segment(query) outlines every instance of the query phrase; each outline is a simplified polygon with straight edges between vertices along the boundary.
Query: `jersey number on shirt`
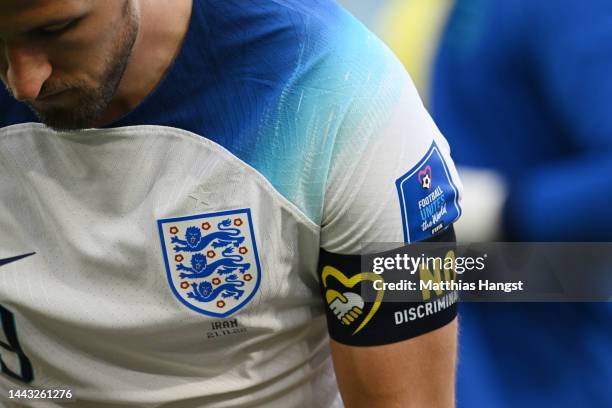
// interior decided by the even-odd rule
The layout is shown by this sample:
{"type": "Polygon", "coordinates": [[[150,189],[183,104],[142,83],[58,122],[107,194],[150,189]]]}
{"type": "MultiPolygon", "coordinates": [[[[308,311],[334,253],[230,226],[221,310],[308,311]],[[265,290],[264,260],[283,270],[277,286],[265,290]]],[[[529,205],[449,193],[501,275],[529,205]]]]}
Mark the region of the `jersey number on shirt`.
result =
{"type": "Polygon", "coordinates": [[[17,337],[14,314],[7,309],[0,305],[0,360],[0,367],[2,372],[8,376],[26,383],[30,383],[33,379],[33,369],[30,361],[21,348],[17,337]],[[17,373],[6,364],[10,361],[15,362],[15,365],[19,364],[19,373],[17,373]]]}

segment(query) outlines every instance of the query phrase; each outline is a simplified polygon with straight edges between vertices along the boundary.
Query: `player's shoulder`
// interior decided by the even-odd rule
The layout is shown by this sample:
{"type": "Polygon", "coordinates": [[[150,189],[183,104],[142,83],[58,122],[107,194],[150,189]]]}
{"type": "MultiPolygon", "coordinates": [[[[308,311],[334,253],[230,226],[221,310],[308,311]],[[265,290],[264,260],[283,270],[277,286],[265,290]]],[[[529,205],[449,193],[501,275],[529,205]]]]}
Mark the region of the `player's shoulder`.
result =
{"type": "Polygon", "coordinates": [[[275,0],[271,1],[253,0],[201,0],[194,3],[194,11],[197,20],[199,14],[205,18],[210,33],[217,31],[224,33],[238,41],[246,39],[260,39],[261,34],[269,39],[271,33],[277,36],[301,36],[307,32],[313,35],[319,34],[325,36],[326,32],[337,31],[342,33],[342,24],[348,21],[349,13],[333,0],[311,0],[306,2],[295,0],[275,0]]]}
{"type": "Polygon", "coordinates": [[[408,76],[401,64],[381,41],[349,13],[332,0],[314,0],[306,2],[295,0],[201,0],[194,3],[192,22],[182,53],[163,89],[166,93],[184,89],[193,90],[186,112],[193,112],[193,105],[198,107],[196,115],[182,115],[181,127],[205,136],[220,145],[264,176],[276,190],[317,224],[321,221],[323,198],[331,167],[346,161],[353,162],[357,156],[351,146],[365,146],[386,128],[397,106],[401,105],[402,90],[410,89],[408,76]]]}
{"type": "MultiPolygon", "coordinates": [[[[218,50],[213,54],[218,56],[226,79],[231,77],[231,83],[266,82],[264,105],[272,108],[273,112],[263,111],[263,127],[272,122],[277,130],[279,118],[295,117],[297,130],[312,129],[313,122],[321,120],[329,132],[308,132],[303,136],[327,138],[339,132],[347,116],[361,116],[374,111],[382,114],[398,105],[402,93],[410,93],[415,104],[420,104],[419,98],[403,65],[384,43],[352,15],[333,0],[314,0],[310,1],[286,0],[263,1],[257,0],[208,0],[214,7],[199,7],[205,11],[210,34],[216,38],[210,43],[218,50]],[[300,128],[302,118],[305,126],[300,128]],[[226,58],[229,54],[236,58],[226,58]]],[[[294,130],[294,126],[284,126],[283,129],[294,130]]]]}
{"type": "Polygon", "coordinates": [[[307,2],[295,0],[276,0],[272,1],[250,0],[202,0],[194,9],[196,18],[205,29],[204,35],[213,41],[206,41],[206,47],[212,47],[217,60],[223,63],[223,69],[228,69],[235,63],[245,70],[262,73],[272,69],[277,74],[276,79],[280,81],[294,79],[304,73],[327,73],[325,80],[330,84],[336,81],[358,82],[357,76],[331,76],[329,70],[344,74],[346,70],[365,71],[378,69],[386,63],[395,62],[393,55],[376,36],[346,10],[332,0],[312,0],[307,2]],[[246,62],[261,61],[258,65],[244,66],[246,62]],[[227,59],[228,55],[236,56],[235,60],[227,59]]]}

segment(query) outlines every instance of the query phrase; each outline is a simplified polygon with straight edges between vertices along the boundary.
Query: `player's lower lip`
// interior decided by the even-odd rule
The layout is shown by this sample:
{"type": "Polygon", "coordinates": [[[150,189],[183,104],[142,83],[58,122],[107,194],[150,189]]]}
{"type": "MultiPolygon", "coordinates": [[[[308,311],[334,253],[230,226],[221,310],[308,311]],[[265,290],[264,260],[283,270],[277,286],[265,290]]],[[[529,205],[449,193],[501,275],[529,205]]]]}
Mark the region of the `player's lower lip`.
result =
{"type": "Polygon", "coordinates": [[[43,102],[51,99],[63,94],[68,91],[67,89],[65,90],[63,90],[45,94],[46,95],[41,96],[36,99],[37,102],[43,102]]]}

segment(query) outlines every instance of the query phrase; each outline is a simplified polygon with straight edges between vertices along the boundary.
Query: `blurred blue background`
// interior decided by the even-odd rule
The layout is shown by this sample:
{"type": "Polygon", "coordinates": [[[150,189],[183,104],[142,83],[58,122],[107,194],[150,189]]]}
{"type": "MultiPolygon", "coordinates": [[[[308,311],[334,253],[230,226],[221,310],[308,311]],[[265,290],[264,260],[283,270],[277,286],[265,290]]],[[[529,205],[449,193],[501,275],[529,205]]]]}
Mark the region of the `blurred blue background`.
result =
{"type": "MultiPolygon", "coordinates": [[[[612,102],[612,1],[608,0],[410,0],[340,0],[343,4],[386,42],[406,66],[438,126],[449,141],[465,187],[464,214],[457,226],[458,241],[612,241],[612,102]]],[[[458,407],[612,407],[612,308],[610,303],[526,304],[463,304],[460,308],[460,343],[457,392],[458,407]]]]}

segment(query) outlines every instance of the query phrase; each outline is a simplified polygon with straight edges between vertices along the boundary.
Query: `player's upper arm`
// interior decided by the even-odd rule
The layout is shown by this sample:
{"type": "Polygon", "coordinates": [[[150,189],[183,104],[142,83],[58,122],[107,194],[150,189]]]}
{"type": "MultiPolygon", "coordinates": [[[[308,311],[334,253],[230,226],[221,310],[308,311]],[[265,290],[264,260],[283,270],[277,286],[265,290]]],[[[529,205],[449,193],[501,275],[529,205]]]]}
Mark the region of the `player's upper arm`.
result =
{"type": "MultiPolygon", "coordinates": [[[[385,290],[379,291],[374,299],[368,299],[361,291],[379,277],[370,272],[361,272],[361,257],[357,255],[341,255],[329,253],[322,250],[320,264],[322,291],[327,303],[328,325],[332,339],[331,348],[338,383],[347,408],[369,407],[399,408],[428,406],[433,407],[452,407],[454,399],[454,379],[457,342],[456,303],[456,293],[439,293],[427,301],[417,302],[402,302],[385,295],[385,290]]],[[[445,231],[428,241],[455,242],[454,230],[451,225],[445,231]]]]}
{"type": "Polygon", "coordinates": [[[347,408],[402,408],[421,407],[444,408],[454,406],[454,391],[456,355],[457,322],[455,319],[452,323],[421,336],[408,340],[386,345],[363,348],[345,345],[332,340],[331,347],[337,379],[345,404],[347,408]]]}
{"type": "Polygon", "coordinates": [[[388,301],[384,290],[379,291],[375,299],[364,299],[361,292],[363,285],[371,285],[378,275],[362,268],[359,255],[364,243],[412,243],[439,237],[444,240],[455,240],[451,225],[460,215],[461,186],[452,161],[449,147],[423,106],[408,76],[394,58],[385,54],[389,61],[384,72],[361,72],[368,80],[361,82],[346,114],[337,136],[326,188],[321,231],[321,255],[319,265],[321,291],[325,304],[337,377],[347,407],[398,407],[431,405],[443,407],[452,405],[456,338],[457,294],[443,293],[435,296],[427,302],[405,303],[388,301]]]}

